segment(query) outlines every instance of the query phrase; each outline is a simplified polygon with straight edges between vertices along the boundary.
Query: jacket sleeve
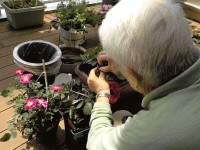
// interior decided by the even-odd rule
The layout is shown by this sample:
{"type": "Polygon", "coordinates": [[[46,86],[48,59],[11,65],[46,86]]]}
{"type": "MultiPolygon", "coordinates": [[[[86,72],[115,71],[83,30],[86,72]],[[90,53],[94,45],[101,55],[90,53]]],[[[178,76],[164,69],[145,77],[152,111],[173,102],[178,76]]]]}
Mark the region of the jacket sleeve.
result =
{"type": "Polygon", "coordinates": [[[90,121],[90,130],[88,136],[87,149],[92,150],[113,150],[120,149],[121,146],[126,145],[125,139],[123,140],[121,133],[123,129],[123,125],[116,127],[112,127],[113,120],[112,113],[110,106],[110,104],[101,102],[96,102],[94,105],[90,121]]]}

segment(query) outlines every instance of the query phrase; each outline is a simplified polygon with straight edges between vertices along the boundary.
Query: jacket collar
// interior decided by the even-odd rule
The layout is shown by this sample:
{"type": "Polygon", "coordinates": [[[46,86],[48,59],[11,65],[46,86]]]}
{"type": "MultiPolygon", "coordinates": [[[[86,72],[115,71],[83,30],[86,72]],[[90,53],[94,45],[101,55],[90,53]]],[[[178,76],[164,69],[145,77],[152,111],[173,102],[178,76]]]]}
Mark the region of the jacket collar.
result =
{"type": "Polygon", "coordinates": [[[198,59],[194,64],[181,74],[175,78],[157,88],[152,91],[145,96],[142,101],[142,107],[147,108],[149,104],[152,100],[157,100],[155,99],[161,98],[169,94],[174,92],[188,87],[192,85],[195,85],[200,83],[200,59],[198,59]]]}

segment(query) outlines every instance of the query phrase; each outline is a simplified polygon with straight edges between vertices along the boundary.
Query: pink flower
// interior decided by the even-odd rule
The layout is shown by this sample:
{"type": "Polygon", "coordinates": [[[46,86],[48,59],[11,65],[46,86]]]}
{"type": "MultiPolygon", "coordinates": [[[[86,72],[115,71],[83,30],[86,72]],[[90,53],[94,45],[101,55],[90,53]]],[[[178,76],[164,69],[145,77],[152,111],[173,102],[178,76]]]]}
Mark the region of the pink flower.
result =
{"type": "Polygon", "coordinates": [[[107,4],[103,4],[102,7],[103,10],[107,11],[112,8],[112,5],[107,4]]]}
{"type": "Polygon", "coordinates": [[[112,7],[112,5],[107,4],[103,4],[100,10],[99,11],[100,14],[106,14],[112,7]]]}
{"type": "Polygon", "coordinates": [[[19,76],[17,75],[22,75],[24,72],[25,71],[21,68],[19,68],[14,71],[14,75],[19,76]]]}
{"type": "Polygon", "coordinates": [[[62,86],[51,86],[50,89],[54,92],[60,92],[62,90],[62,86]]]}
{"type": "Polygon", "coordinates": [[[48,101],[41,98],[40,100],[39,98],[35,100],[37,100],[37,107],[39,108],[44,107],[42,108],[47,108],[48,101]]]}
{"type": "Polygon", "coordinates": [[[99,13],[102,14],[106,14],[106,11],[105,11],[101,9],[100,11],[99,9],[99,13]]]}
{"type": "Polygon", "coordinates": [[[20,83],[25,84],[29,84],[31,81],[32,74],[25,74],[21,76],[20,79],[20,83]]]}
{"type": "Polygon", "coordinates": [[[37,101],[38,100],[30,98],[26,100],[26,104],[24,105],[24,109],[27,110],[31,110],[36,107],[37,101]]]}

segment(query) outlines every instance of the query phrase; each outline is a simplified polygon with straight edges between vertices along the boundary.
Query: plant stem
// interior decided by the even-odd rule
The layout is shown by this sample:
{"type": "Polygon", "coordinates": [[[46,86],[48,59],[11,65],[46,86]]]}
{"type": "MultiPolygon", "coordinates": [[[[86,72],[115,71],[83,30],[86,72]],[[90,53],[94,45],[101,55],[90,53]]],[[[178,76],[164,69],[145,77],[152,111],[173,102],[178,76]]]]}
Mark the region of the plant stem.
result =
{"type": "Polygon", "coordinates": [[[43,66],[43,70],[45,82],[45,86],[47,90],[48,85],[46,71],[44,59],[42,59],[43,66]]]}
{"type": "Polygon", "coordinates": [[[71,92],[74,92],[75,93],[86,97],[89,98],[89,96],[82,93],[71,90],[71,92]]]}

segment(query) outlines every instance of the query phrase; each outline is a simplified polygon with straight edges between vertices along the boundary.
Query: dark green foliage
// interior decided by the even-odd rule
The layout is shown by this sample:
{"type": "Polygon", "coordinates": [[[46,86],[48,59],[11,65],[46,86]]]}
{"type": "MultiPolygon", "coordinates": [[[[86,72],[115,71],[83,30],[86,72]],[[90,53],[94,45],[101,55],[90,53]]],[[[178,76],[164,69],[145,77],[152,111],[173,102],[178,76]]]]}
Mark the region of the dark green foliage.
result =
{"type": "Polygon", "coordinates": [[[9,140],[11,138],[11,134],[10,133],[6,133],[3,135],[4,136],[0,138],[1,143],[2,142],[5,142],[9,140]]]}
{"type": "Polygon", "coordinates": [[[57,8],[57,18],[50,23],[53,28],[57,29],[60,27],[68,31],[71,29],[73,29],[77,31],[85,31],[86,33],[86,27],[94,27],[99,24],[100,24],[104,16],[93,11],[88,9],[87,5],[84,1],[79,3],[72,2],[67,5],[63,4],[59,4],[57,8]]]}
{"type": "Polygon", "coordinates": [[[200,29],[195,26],[191,26],[192,36],[192,38],[196,46],[200,49],[200,29]]]}
{"type": "Polygon", "coordinates": [[[18,0],[20,1],[12,0],[8,0],[6,3],[7,6],[12,9],[28,8],[31,7],[40,6],[40,4],[38,0],[18,0]]]}
{"type": "Polygon", "coordinates": [[[74,60],[74,62],[75,62],[79,64],[88,64],[92,66],[92,67],[97,66],[97,57],[100,51],[102,51],[102,46],[98,45],[100,46],[98,46],[91,48],[87,49],[87,51],[83,54],[79,55],[81,56],[75,56],[70,58],[74,60]]]}

